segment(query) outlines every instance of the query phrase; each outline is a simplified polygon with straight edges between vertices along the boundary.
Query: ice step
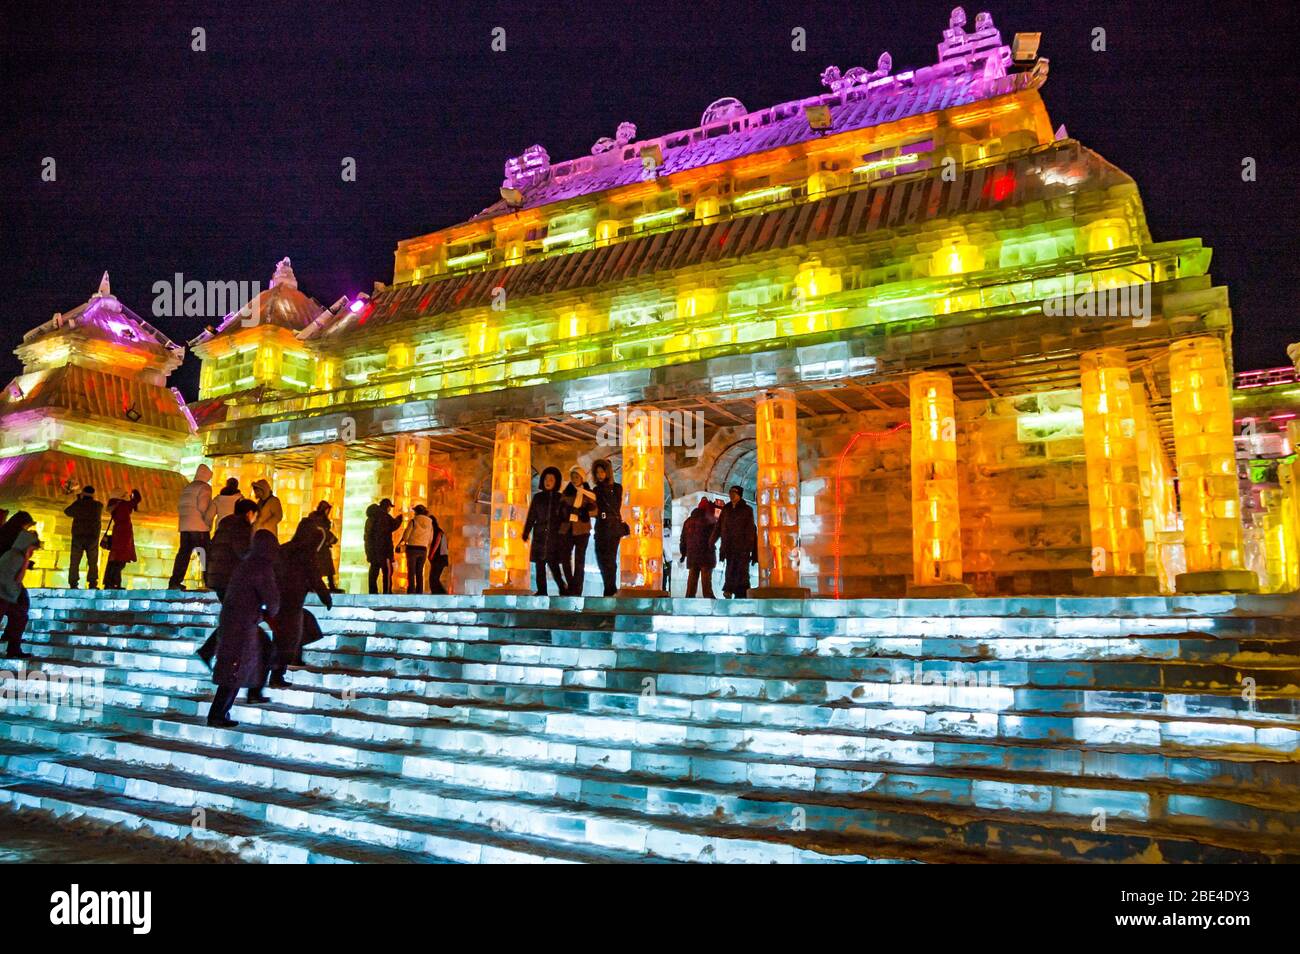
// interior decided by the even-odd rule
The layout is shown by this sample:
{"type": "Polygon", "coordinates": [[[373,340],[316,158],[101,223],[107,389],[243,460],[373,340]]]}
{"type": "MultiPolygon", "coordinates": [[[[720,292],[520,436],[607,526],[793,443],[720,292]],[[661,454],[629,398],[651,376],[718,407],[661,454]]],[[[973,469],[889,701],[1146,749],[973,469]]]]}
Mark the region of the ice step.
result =
{"type": "MultiPolygon", "coordinates": [[[[1159,791],[1174,786],[1200,795],[1265,804],[1295,790],[1300,763],[1283,760],[1209,759],[1194,751],[1143,752],[1122,746],[1072,748],[1058,741],[1021,746],[990,738],[977,746],[956,744],[952,739],[896,736],[881,732],[741,730],[733,726],[659,722],[643,717],[586,717],[569,713],[437,710],[434,716],[418,702],[400,719],[383,709],[367,713],[365,697],[347,701],[320,693],[276,690],[276,705],[239,708],[239,718],[249,723],[321,737],[385,744],[415,744],[456,753],[471,742],[479,752],[505,758],[533,759],[552,745],[587,753],[615,768],[660,762],[710,779],[743,780],[754,786],[788,785],[846,791],[883,786],[917,787],[928,773],[937,789],[956,788],[969,799],[971,775],[1024,783],[1036,792],[1037,811],[1052,810],[1060,786],[1095,790],[1092,799],[1105,798],[1101,790],[1118,787],[1114,797],[1121,801],[1134,788],[1159,791]]],[[[145,695],[108,686],[109,701],[121,715],[88,713],[90,720],[135,720],[144,712],[206,712],[206,686],[191,694],[145,695]]],[[[65,719],[75,719],[76,711],[50,709],[65,719]]]]}
{"type": "MultiPolygon", "coordinates": [[[[1136,831],[1100,834],[1028,824],[1014,815],[994,820],[966,815],[927,815],[905,810],[856,813],[855,827],[845,833],[831,830],[823,815],[846,813],[841,806],[807,807],[805,835],[825,850],[862,852],[864,842],[872,846],[872,857],[885,861],[891,839],[894,851],[931,860],[950,860],[982,844],[1023,859],[1217,861],[1297,860],[1273,844],[1261,844],[1258,849],[1210,847],[1136,825],[1136,831]]],[[[707,823],[680,818],[656,819],[647,831],[646,847],[678,860],[833,860],[816,853],[810,857],[801,852],[792,858],[787,849],[755,852],[753,845],[731,837],[712,837],[720,828],[712,819],[707,823]]],[[[363,792],[382,792],[390,810],[399,805],[403,814],[419,813],[435,806],[438,811],[485,811],[504,828],[515,829],[537,819],[529,810],[536,797],[519,793],[506,800],[450,798],[444,793],[455,790],[415,780],[400,780],[394,792],[363,779],[357,782],[363,792]]],[[[322,785],[321,769],[311,764],[264,759],[261,768],[277,788],[294,783],[295,773],[302,773],[302,784],[322,785]]],[[[755,801],[751,826],[776,823],[784,834],[795,814],[792,806],[779,802],[755,801]]],[[[621,821],[616,815],[606,819],[599,837],[627,838],[632,831],[645,830],[634,814],[621,821]]],[[[339,831],[353,823],[291,815],[293,823],[339,831]]],[[[249,774],[250,755],[218,752],[212,758],[234,762],[238,771],[249,774]]],[[[156,747],[159,741],[122,738],[121,745],[156,747]]],[[[389,837],[387,828],[378,834],[365,828],[351,832],[352,837],[389,837]]],[[[176,742],[192,754],[212,751],[195,743],[176,742]]],[[[213,765],[205,765],[198,781],[216,774],[213,765]]],[[[115,758],[113,773],[133,772],[115,758]]],[[[745,833],[759,835],[758,827],[748,827],[745,833]]]]}
{"type": "Polygon", "coordinates": [[[189,844],[248,862],[277,863],[416,863],[436,860],[400,851],[386,851],[338,838],[305,836],[301,833],[254,822],[238,816],[207,820],[206,827],[198,828],[191,810],[96,790],[76,789],[0,774],[0,805],[16,811],[39,813],[66,823],[78,823],[189,844]]]}
{"type": "MultiPolygon", "coordinates": [[[[1163,746],[1170,777],[1188,779],[1224,778],[1224,784],[1246,784],[1242,759],[1280,760],[1278,769],[1265,769],[1272,785],[1300,778],[1300,763],[1294,762],[1299,732],[1265,723],[1217,722],[1161,714],[1150,718],[1020,717],[955,711],[885,710],[860,707],[817,707],[811,714],[798,710],[795,717],[772,717],[778,706],[768,705],[737,718],[736,706],[676,706],[670,697],[623,696],[606,709],[557,708],[564,696],[504,703],[493,700],[479,703],[429,696],[440,684],[377,684],[362,677],[352,681],[344,673],[297,670],[293,675],[295,689],[275,693],[280,703],[375,719],[435,719],[475,726],[515,726],[532,731],[540,724],[577,740],[634,740],[702,745],[723,751],[784,751],[830,759],[917,762],[920,746],[964,762],[985,759],[1000,745],[1005,756],[1027,761],[1031,752],[1084,746],[1097,760],[1111,762],[1110,772],[1124,777],[1124,763],[1133,763],[1127,777],[1150,777],[1151,760],[1132,756],[1163,746]]],[[[115,670],[106,672],[106,691],[126,693],[110,700],[167,709],[174,694],[204,696],[212,691],[205,678],[180,674],[157,685],[115,670]]],[[[72,676],[91,664],[84,659],[80,665],[41,664],[49,674],[72,676]]]]}
{"type": "MultiPolygon", "coordinates": [[[[446,829],[484,831],[503,844],[522,844],[546,853],[547,860],[610,861],[731,861],[805,863],[891,861],[848,854],[827,854],[801,849],[777,839],[762,840],[763,831],[736,830],[687,818],[645,819],[612,806],[600,811],[579,812],[552,799],[518,792],[507,802],[494,793],[412,779],[389,780],[367,772],[337,776],[352,793],[368,792],[368,799],[348,801],[323,795],[326,777],[309,764],[267,760],[257,773],[246,763],[232,762],[218,749],[189,771],[157,763],[60,754],[2,755],[6,771],[78,788],[109,790],[140,798],[272,822],[279,826],[408,850],[447,852],[439,841],[446,829]],[[285,786],[297,782],[312,788],[286,794],[285,786]],[[239,782],[223,777],[218,764],[224,762],[225,773],[239,772],[239,782]],[[263,787],[245,783],[249,777],[259,780],[263,787]]],[[[124,739],[112,741],[138,755],[155,740],[124,739]]]]}
{"type": "MultiPolygon", "coordinates": [[[[656,696],[763,701],[931,704],[949,704],[956,708],[1014,708],[1015,701],[1039,693],[1107,693],[1104,697],[1133,706],[1133,701],[1173,698],[1176,702],[1205,692],[1189,693],[1168,684],[1169,674],[1149,673],[1150,682],[1128,687],[1090,684],[1086,676],[1077,688],[1028,685],[968,685],[960,675],[950,684],[917,684],[901,680],[872,680],[845,682],[790,679],[779,680],[727,675],[685,675],[647,670],[569,669],[562,667],[477,665],[393,655],[324,656],[328,669],[374,679],[423,678],[448,683],[511,685],[522,689],[580,688],[646,694],[648,685],[656,696]],[[1148,687],[1166,685],[1162,693],[1148,687]]],[[[39,641],[30,648],[37,659],[78,662],[143,671],[205,676],[207,668],[183,646],[179,652],[155,653],[125,652],[39,641]]],[[[1257,680],[1252,698],[1246,699],[1239,688],[1215,685],[1208,687],[1222,699],[1222,707],[1250,712],[1295,711],[1300,698],[1270,699],[1270,682],[1257,680]]],[[[1294,673],[1279,673],[1276,681],[1291,684],[1300,670],[1294,673]]],[[[313,663],[322,657],[308,652],[313,663]]],[[[1087,669],[1087,665],[1075,663],[1076,670],[1087,669]]]]}
{"type": "MultiPolygon", "coordinates": [[[[740,763],[746,775],[723,771],[709,778],[708,766],[725,766],[725,760],[695,753],[611,753],[628,759],[622,778],[611,774],[598,746],[564,746],[544,740],[529,740],[536,750],[532,755],[492,756],[483,746],[491,734],[451,735],[449,751],[412,747],[395,750],[391,745],[357,742],[349,745],[280,728],[241,727],[240,732],[218,734],[239,752],[238,758],[308,759],[312,765],[378,771],[478,785],[503,791],[590,791],[594,785],[607,787],[618,805],[645,801],[644,811],[681,810],[672,786],[706,787],[725,794],[739,784],[748,798],[762,801],[761,818],[771,818],[775,800],[791,802],[776,815],[778,821],[795,817],[796,811],[827,814],[826,803],[851,799],[854,811],[825,820],[837,832],[868,818],[867,808],[886,806],[882,817],[899,818],[898,799],[916,803],[902,811],[931,812],[947,809],[982,815],[995,821],[1015,814],[1026,825],[1086,827],[1100,808],[1119,823],[1140,819],[1140,831],[1158,822],[1171,837],[1195,836],[1231,845],[1258,830],[1296,824],[1293,817],[1215,798],[1199,798],[1195,790],[1184,785],[1161,820],[1146,821],[1151,805],[1166,799],[1143,792],[1099,790],[1095,781],[1065,777],[1047,780],[1058,786],[1026,784],[1023,778],[937,778],[822,768],[816,772],[816,792],[802,788],[812,767],[800,771],[783,764],[740,763]],[[1215,818],[1220,830],[1201,832],[1203,814],[1215,818]],[[690,779],[671,778],[673,771],[690,773],[690,779]],[[600,773],[588,782],[573,775],[600,773]],[[563,776],[545,770],[548,759],[563,776]]],[[[133,731],[153,732],[153,746],[209,739],[214,731],[179,720],[106,716],[133,731]]],[[[33,736],[30,721],[1,724],[13,737],[36,744],[57,745],[61,726],[33,736]]],[[[709,803],[721,818],[738,810],[724,798],[696,791],[690,794],[691,804],[709,803]]],[[[753,824],[752,818],[736,816],[740,824],[753,824]]],[[[63,745],[76,745],[76,733],[63,745]]]]}
{"type": "MultiPolygon", "coordinates": [[[[353,622],[315,606],[326,634],[317,651],[391,652],[490,661],[504,654],[523,660],[546,658],[565,666],[585,650],[595,661],[620,659],[634,669],[639,656],[670,654],[673,665],[684,671],[720,657],[736,658],[762,676],[764,665],[775,671],[795,670],[816,678],[832,669],[872,660],[980,664],[1085,660],[1092,662],[1161,662],[1186,666],[1259,667],[1268,670],[1294,669],[1300,657],[1300,640],[1293,629],[1230,638],[1197,633],[1046,636],[1023,638],[1006,635],[894,636],[875,634],[846,637],[715,636],[679,632],[671,639],[652,634],[567,628],[575,621],[548,630],[523,627],[463,627],[435,624],[353,622]]],[[[108,634],[149,639],[165,631],[169,638],[203,640],[215,624],[215,617],[191,618],[180,624],[166,615],[153,620],[130,614],[44,613],[33,615],[32,632],[108,634]]]]}

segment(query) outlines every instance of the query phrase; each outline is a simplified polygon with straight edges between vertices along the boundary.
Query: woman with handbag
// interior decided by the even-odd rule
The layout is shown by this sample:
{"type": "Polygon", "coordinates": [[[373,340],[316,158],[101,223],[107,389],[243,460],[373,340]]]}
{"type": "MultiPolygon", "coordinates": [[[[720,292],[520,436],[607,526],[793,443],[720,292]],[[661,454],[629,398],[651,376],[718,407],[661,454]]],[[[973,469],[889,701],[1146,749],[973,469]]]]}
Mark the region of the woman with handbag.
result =
{"type": "Polygon", "coordinates": [[[138,508],[142,498],[138,490],[133,489],[128,497],[125,491],[118,491],[111,496],[107,504],[110,514],[110,524],[101,542],[101,548],[109,551],[103,583],[103,589],[122,589],[122,572],[126,564],[137,560],[132,519],[132,515],[138,508]]]}

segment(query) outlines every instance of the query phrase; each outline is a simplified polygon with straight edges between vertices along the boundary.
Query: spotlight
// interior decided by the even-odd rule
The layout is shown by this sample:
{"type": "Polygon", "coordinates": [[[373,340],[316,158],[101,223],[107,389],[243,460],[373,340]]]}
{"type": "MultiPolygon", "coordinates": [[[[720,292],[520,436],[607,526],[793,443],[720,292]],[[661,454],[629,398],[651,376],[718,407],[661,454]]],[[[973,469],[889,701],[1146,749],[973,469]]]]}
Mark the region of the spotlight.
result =
{"type": "Polygon", "coordinates": [[[506,186],[500,187],[500,195],[507,205],[513,207],[520,207],[523,203],[523,196],[521,191],[515,188],[506,186]]]}
{"type": "Polygon", "coordinates": [[[652,143],[641,147],[640,154],[643,170],[648,173],[654,173],[663,163],[664,159],[662,149],[658,143],[652,143]]]}
{"type": "Polygon", "coordinates": [[[1042,35],[1040,31],[1031,33],[1016,33],[1013,40],[1012,49],[1013,60],[1017,63],[1031,63],[1037,58],[1038,50],[1042,35]]]}
{"type": "Polygon", "coordinates": [[[139,410],[133,405],[124,410],[124,415],[131,423],[136,423],[140,420],[142,416],[139,410]]]}
{"type": "Polygon", "coordinates": [[[809,105],[804,107],[804,114],[810,128],[815,131],[823,131],[829,129],[833,123],[830,108],[825,105],[809,105]]]}

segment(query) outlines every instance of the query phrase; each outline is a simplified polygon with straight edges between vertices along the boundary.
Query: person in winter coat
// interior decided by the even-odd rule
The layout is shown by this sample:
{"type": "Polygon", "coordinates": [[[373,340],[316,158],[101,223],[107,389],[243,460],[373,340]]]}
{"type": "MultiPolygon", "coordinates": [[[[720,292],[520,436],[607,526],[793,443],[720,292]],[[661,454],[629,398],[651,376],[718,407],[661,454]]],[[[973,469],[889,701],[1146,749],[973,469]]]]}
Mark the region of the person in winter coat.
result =
{"type": "Polygon", "coordinates": [[[623,486],[613,480],[613,471],[610,460],[601,458],[592,463],[592,472],[596,507],[595,540],[595,551],[604,586],[604,596],[608,597],[616,594],[618,587],[618,552],[622,537],[627,535],[628,529],[622,518],[621,509],[623,498],[623,486]]]}
{"type": "Polygon", "coordinates": [[[539,483],[539,489],[532,498],[521,538],[530,544],[530,561],[535,564],[536,590],[535,595],[544,596],[549,594],[545,571],[549,568],[561,595],[565,593],[566,585],[561,565],[566,544],[561,534],[561,529],[568,516],[568,509],[560,491],[561,475],[556,467],[547,467],[542,472],[539,483]]]}
{"type": "Polygon", "coordinates": [[[195,550],[202,550],[201,565],[206,563],[206,555],[212,523],[216,512],[210,482],[213,473],[207,465],[199,464],[194,479],[182,489],[178,502],[178,528],[180,541],[167,589],[186,590],[182,582],[187,572],[191,557],[195,550]]]}
{"type": "Polygon", "coordinates": [[[298,662],[303,636],[305,598],[310,593],[315,592],[326,608],[332,608],[332,598],[319,572],[314,558],[324,539],[318,525],[301,521],[291,541],[280,549],[275,562],[275,575],[280,597],[279,610],[271,618],[274,646],[270,666],[271,675],[268,685],[273,688],[288,688],[290,684],[284,675],[288,667],[298,662]]]}
{"type": "Polygon", "coordinates": [[[721,543],[719,556],[726,564],[724,583],[724,595],[728,598],[746,598],[749,585],[750,564],[757,564],[757,530],[753,511],[743,499],[743,489],[739,486],[732,486],[729,492],[730,502],[723,507],[713,533],[713,541],[721,543]]]}
{"type": "Polygon", "coordinates": [[[431,595],[443,595],[448,592],[441,581],[441,577],[449,562],[449,554],[446,534],[439,525],[436,517],[429,515],[432,526],[432,534],[430,548],[429,591],[431,595]]]}
{"type": "MultiPolygon", "coordinates": [[[[236,505],[233,513],[222,519],[212,539],[209,549],[207,576],[208,585],[216,594],[219,601],[223,602],[233,572],[250,547],[253,533],[252,524],[257,512],[256,502],[241,498],[236,505]]],[[[207,639],[196,653],[204,663],[210,667],[216,651],[219,635],[219,627],[207,639]]]]}
{"type": "Polygon", "coordinates": [[[257,511],[256,502],[242,498],[236,505],[233,513],[221,520],[210,542],[208,564],[208,584],[220,600],[224,600],[224,595],[234,570],[249,548],[253,533],[253,524],[257,511]]]}
{"type": "Polygon", "coordinates": [[[278,497],[273,495],[271,485],[264,479],[259,479],[252,484],[255,498],[258,504],[258,512],[254,524],[254,532],[261,530],[267,530],[277,537],[278,543],[278,528],[283,518],[283,512],[281,502],[278,497]]]}
{"type": "Polygon", "coordinates": [[[122,573],[126,564],[137,560],[132,519],[132,515],[138,508],[142,499],[140,492],[134,488],[129,495],[124,491],[115,492],[110,498],[107,505],[110,516],[108,535],[110,544],[103,584],[104,589],[122,589],[122,573]]]}
{"type": "Polygon", "coordinates": [[[333,530],[330,516],[332,506],[329,501],[321,500],[315,509],[300,522],[309,522],[321,529],[324,536],[322,546],[317,552],[316,559],[318,571],[326,579],[330,593],[339,593],[343,591],[336,587],[336,577],[333,559],[333,548],[339,541],[333,530]]]}
{"type": "Polygon", "coordinates": [[[381,575],[384,594],[392,594],[391,582],[394,553],[393,534],[401,527],[403,517],[393,517],[390,512],[394,503],[385,497],[378,503],[369,506],[364,531],[364,546],[366,558],[369,565],[368,584],[369,593],[376,595],[381,575]]]}
{"type": "Polygon", "coordinates": [[[236,504],[245,498],[239,488],[237,478],[232,477],[227,479],[224,486],[214,499],[215,503],[215,515],[213,523],[218,526],[225,517],[233,514],[236,504]]]}
{"type": "Polygon", "coordinates": [[[64,514],[72,518],[68,584],[71,589],[78,589],[81,558],[86,557],[88,589],[96,589],[98,585],[98,561],[103,505],[94,498],[94,487],[86,486],[79,497],[65,509],[64,514]]]}
{"type": "Polygon", "coordinates": [[[421,504],[414,507],[413,515],[401,540],[400,548],[405,552],[407,559],[407,592],[417,594],[424,593],[424,579],[429,549],[433,534],[433,524],[425,506],[421,504]]]}
{"type": "Polygon", "coordinates": [[[0,614],[6,619],[3,634],[6,645],[6,657],[22,659],[30,656],[21,649],[21,638],[29,618],[30,600],[23,580],[33,553],[41,544],[34,530],[35,522],[29,513],[19,510],[0,527],[0,614]]]}
{"type": "Polygon", "coordinates": [[[265,680],[269,646],[259,625],[262,620],[275,617],[280,611],[280,598],[274,565],[278,544],[271,531],[258,531],[254,535],[249,551],[233,572],[219,618],[218,627],[221,633],[212,678],[217,687],[207,718],[208,725],[227,728],[238,724],[229,718],[229,711],[240,688],[247,688],[249,703],[267,701],[261,690],[265,680]]]}
{"type": "Polygon", "coordinates": [[[684,522],[679,543],[681,561],[689,567],[686,598],[694,598],[701,580],[703,584],[703,598],[713,599],[712,574],[717,561],[713,536],[716,520],[716,512],[711,501],[701,498],[697,507],[684,522]]]}
{"type": "Polygon", "coordinates": [[[561,534],[565,542],[562,566],[565,574],[564,594],[572,596],[581,596],[584,584],[586,555],[592,530],[592,521],[597,512],[595,496],[581,467],[575,466],[570,469],[569,482],[564,488],[563,495],[568,514],[561,528],[561,534]]]}

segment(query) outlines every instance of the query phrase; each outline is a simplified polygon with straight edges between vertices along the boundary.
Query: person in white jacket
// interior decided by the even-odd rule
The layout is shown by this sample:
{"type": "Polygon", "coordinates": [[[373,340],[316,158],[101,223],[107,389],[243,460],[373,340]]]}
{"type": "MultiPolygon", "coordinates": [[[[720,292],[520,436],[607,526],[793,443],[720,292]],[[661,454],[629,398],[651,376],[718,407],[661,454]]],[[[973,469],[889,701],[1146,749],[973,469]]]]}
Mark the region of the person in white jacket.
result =
{"type": "Polygon", "coordinates": [[[425,506],[421,504],[414,507],[413,515],[401,540],[400,548],[405,552],[407,559],[408,593],[419,594],[424,593],[424,577],[429,548],[433,535],[433,524],[425,506]]]}
{"type": "Polygon", "coordinates": [[[227,478],[224,488],[214,497],[215,507],[215,515],[212,525],[219,528],[221,520],[234,513],[236,506],[240,500],[244,499],[243,495],[239,488],[237,477],[227,478]]]}
{"type": "Polygon", "coordinates": [[[206,550],[210,540],[210,530],[216,511],[210,483],[213,471],[205,464],[199,464],[194,479],[182,489],[178,502],[178,527],[180,543],[168,585],[169,590],[186,590],[182,582],[188,570],[191,557],[196,549],[201,551],[201,567],[206,563],[206,550]]]}

